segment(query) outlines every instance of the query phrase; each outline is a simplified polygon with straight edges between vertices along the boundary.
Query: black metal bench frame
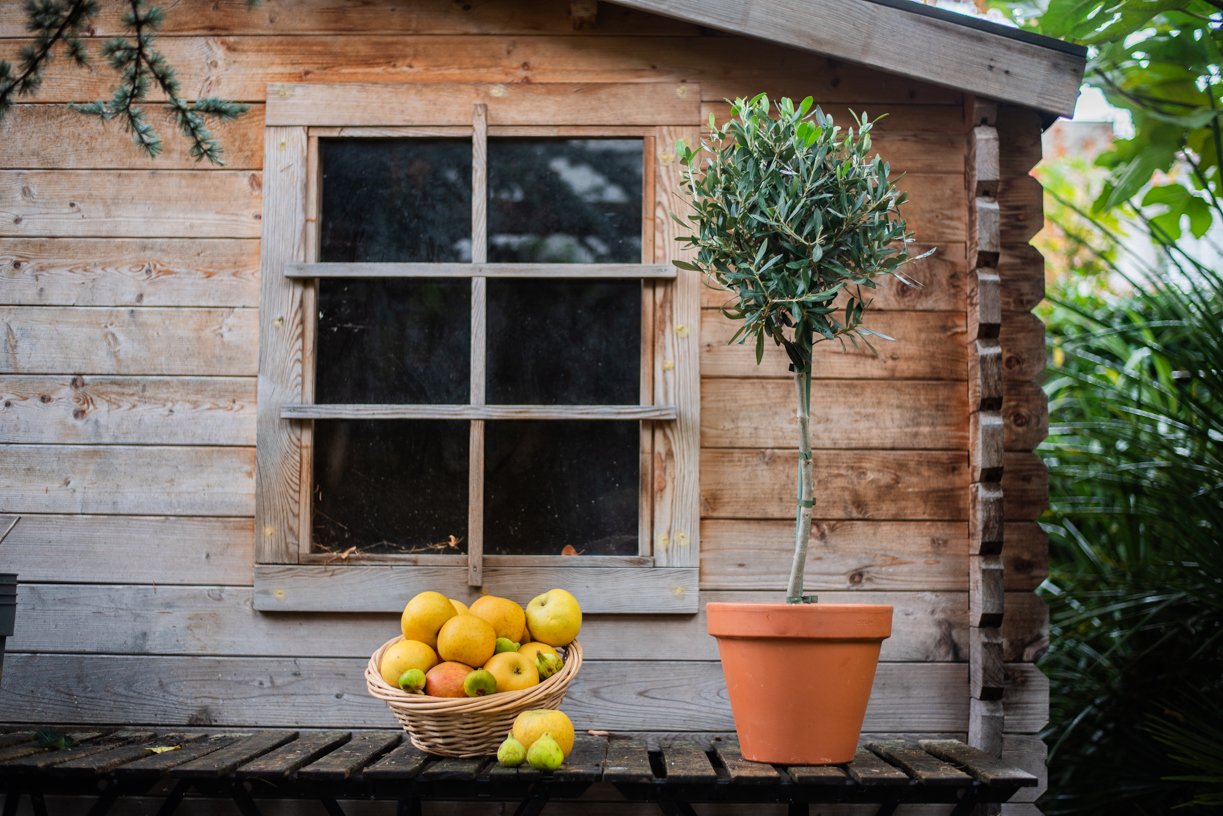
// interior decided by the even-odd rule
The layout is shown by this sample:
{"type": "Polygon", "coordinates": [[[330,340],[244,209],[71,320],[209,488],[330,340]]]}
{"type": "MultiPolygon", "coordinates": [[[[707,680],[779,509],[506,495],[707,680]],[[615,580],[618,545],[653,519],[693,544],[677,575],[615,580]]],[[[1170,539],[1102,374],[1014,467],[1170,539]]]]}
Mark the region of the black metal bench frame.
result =
{"type": "Polygon", "coordinates": [[[909,803],[953,803],[952,816],[966,816],[979,804],[1004,802],[1038,779],[954,740],[868,742],[847,766],[774,766],[744,761],[735,741],[717,741],[710,752],[693,742],[674,741],[651,753],[643,742],[580,734],[566,765],[554,773],[500,767],[493,758],[445,759],[422,753],[395,732],[324,732],[263,731],[250,734],[156,734],[146,731],[75,731],[79,746],[55,752],[34,743],[32,731],[0,735],[0,789],[7,793],[2,816],[15,816],[20,797],[30,796],[35,816],[47,816],[45,794],[98,796],[88,816],[104,816],[121,796],[165,795],[157,816],[171,816],[189,791],[207,797],[232,799],[243,816],[260,816],[260,799],[304,799],[320,801],[330,816],[344,816],[337,802],[352,799],[398,801],[398,816],[419,816],[422,800],[468,800],[519,802],[515,816],[537,816],[550,800],[577,799],[596,783],[610,783],[629,801],[657,804],[666,816],[694,816],[693,803],[750,803],[787,804],[791,816],[803,816],[811,803],[877,804],[877,816],[890,816],[899,805],[909,803]],[[182,749],[156,754],[145,749],[182,740],[182,749]]]}

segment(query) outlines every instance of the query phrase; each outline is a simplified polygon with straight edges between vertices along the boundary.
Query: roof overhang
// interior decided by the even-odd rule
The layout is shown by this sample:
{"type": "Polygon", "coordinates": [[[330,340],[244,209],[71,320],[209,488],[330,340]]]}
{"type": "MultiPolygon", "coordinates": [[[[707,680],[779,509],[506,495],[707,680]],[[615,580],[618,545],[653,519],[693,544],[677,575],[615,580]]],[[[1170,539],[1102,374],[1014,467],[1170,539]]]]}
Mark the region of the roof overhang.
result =
{"type": "Polygon", "coordinates": [[[1086,48],[973,18],[942,11],[907,0],[611,0],[620,5],[807,50],[1000,101],[1022,105],[1053,114],[1072,116],[1085,68],[1086,48]]]}

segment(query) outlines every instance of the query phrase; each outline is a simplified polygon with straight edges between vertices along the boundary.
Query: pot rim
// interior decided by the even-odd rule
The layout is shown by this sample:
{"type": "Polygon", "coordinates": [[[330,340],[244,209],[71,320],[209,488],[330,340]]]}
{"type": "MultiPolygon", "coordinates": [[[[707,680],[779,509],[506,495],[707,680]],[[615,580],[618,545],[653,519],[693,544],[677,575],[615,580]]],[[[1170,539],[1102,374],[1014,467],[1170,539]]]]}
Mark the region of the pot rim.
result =
{"type": "Polygon", "coordinates": [[[705,607],[709,634],[721,638],[783,638],[809,640],[883,640],[891,636],[893,606],[880,604],[799,604],[736,602],[708,602],[705,607]]]}

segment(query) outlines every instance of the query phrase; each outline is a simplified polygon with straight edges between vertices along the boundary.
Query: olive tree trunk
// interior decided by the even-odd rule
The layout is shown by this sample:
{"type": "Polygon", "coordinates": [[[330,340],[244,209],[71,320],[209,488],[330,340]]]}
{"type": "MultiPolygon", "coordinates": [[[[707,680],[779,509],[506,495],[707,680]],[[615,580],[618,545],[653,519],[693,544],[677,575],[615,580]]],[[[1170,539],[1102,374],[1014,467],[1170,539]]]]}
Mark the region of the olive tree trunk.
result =
{"type": "Polygon", "coordinates": [[[803,579],[812,522],[814,501],[813,466],[811,453],[809,408],[810,404],[811,372],[809,367],[806,371],[794,371],[798,409],[797,414],[800,436],[798,495],[798,506],[795,549],[787,593],[787,603],[803,603],[803,579]]]}

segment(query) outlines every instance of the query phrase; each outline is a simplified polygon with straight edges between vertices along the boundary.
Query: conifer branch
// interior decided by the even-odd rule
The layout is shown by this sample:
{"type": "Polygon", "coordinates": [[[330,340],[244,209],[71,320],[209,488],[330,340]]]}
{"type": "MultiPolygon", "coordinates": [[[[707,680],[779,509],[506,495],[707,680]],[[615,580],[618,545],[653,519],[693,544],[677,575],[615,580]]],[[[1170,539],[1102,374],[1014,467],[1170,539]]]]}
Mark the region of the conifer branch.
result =
{"type": "Polygon", "coordinates": [[[26,0],[26,11],[29,17],[27,28],[36,35],[34,44],[23,48],[20,53],[20,69],[14,76],[12,66],[8,61],[0,61],[0,121],[13,105],[17,96],[33,96],[38,92],[46,66],[52,61],[55,43],[63,41],[68,57],[81,66],[88,65],[88,55],[79,36],[87,30],[98,10],[97,0],[26,0]]]}

